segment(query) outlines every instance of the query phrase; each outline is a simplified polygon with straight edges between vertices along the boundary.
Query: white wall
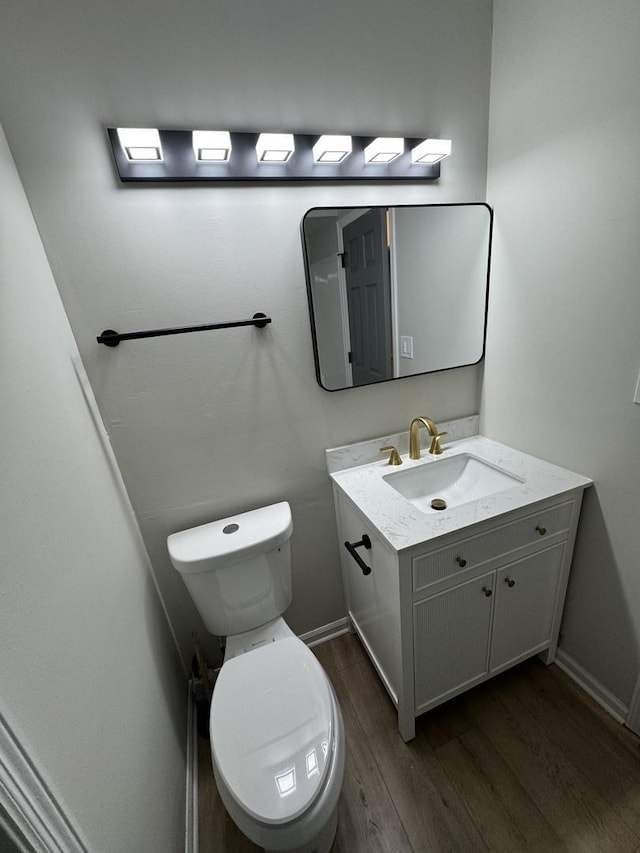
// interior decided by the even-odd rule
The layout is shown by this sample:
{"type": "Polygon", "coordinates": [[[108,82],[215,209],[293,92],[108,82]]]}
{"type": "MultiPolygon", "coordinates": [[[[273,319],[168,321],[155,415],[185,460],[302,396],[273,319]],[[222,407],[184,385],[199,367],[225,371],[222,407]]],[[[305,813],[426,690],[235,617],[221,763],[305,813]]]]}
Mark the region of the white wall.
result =
{"type": "Polygon", "coordinates": [[[627,705],[640,667],[640,407],[631,403],[640,364],[640,85],[640,4],[635,0],[544,0],[534,3],[495,0],[488,202],[495,206],[494,242],[482,427],[487,434],[592,477],[596,487],[587,493],[562,629],[562,649],[627,705]]]}
{"type": "Polygon", "coordinates": [[[34,761],[69,814],[91,851],[175,853],[184,843],[186,681],[180,667],[179,657],[155,588],[135,523],[118,487],[73,368],[78,354],[28,205],[4,137],[0,129],[0,397],[3,401],[0,422],[0,540],[3,546],[0,555],[0,711],[19,734],[34,761]]]}
{"type": "Polygon", "coordinates": [[[3,0],[0,33],[0,113],[66,308],[186,657],[192,628],[203,628],[181,580],[168,563],[165,536],[175,530],[269,502],[289,498],[293,511],[294,602],[287,615],[293,629],[302,633],[344,615],[331,494],[323,459],[324,448],[404,428],[417,413],[443,419],[478,410],[480,367],[330,394],[315,383],[299,227],[303,215],[311,206],[483,200],[485,192],[491,25],[491,0],[397,0],[393,3],[273,0],[269,3],[141,0],[132,4],[3,0]],[[112,125],[389,133],[453,138],[453,152],[436,184],[399,186],[123,187],[116,181],[103,127],[112,125]],[[241,329],[128,343],[114,350],[96,346],[95,336],[106,327],[122,330],[243,318],[257,311],[271,314],[274,323],[264,331],[241,329]]]}

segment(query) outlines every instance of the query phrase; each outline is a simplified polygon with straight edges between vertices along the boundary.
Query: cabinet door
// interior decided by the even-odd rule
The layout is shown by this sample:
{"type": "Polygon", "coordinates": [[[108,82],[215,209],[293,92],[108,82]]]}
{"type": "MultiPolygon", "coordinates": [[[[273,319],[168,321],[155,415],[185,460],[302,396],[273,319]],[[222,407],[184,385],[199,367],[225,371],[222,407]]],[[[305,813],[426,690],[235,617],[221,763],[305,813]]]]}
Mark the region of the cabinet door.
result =
{"type": "Polygon", "coordinates": [[[498,570],[496,574],[496,596],[490,666],[491,673],[508,667],[529,656],[541,651],[550,644],[557,598],[558,583],[562,566],[565,544],[561,543],[498,570]]]}
{"type": "Polygon", "coordinates": [[[495,573],[491,572],[414,604],[415,709],[418,714],[484,679],[488,672],[488,658],[495,573]]]}

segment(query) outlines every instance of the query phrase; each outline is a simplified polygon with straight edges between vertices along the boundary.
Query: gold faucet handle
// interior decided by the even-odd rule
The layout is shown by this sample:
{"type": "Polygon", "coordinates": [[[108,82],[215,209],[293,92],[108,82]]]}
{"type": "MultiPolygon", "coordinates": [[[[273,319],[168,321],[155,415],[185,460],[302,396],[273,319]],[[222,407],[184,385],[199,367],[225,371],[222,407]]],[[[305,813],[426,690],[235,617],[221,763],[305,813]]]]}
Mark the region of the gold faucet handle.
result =
{"type": "Polygon", "coordinates": [[[390,452],[389,465],[394,465],[396,466],[402,464],[402,460],[395,446],[386,446],[379,449],[381,453],[390,452]]]}
{"type": "Polygon", "coordinates": [[[449,434],[445,431],[434,434],[432,438],[431,444],[429,449],[429,453],[433,455],[439,455],[444,451],[440,444],[440,439],[449,434]]]}

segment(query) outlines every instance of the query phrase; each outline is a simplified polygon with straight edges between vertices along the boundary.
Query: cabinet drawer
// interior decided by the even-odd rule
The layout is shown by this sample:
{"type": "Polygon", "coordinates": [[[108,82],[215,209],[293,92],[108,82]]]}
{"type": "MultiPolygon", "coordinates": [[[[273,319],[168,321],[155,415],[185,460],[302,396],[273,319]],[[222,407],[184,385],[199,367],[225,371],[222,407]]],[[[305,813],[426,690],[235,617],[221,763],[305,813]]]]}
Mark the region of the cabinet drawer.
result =
{"type": "Polygon", "coordinates": [[[432,585],[495,560],[513,559],[515,553],[524,548],[545,547],[551,538],[567,531],[571,523],[574,501],[569,500],[561,504],[544,508],[472,537],[467,538],[415,558],[413,564],[413,593],[422,593],[432,585]]]}

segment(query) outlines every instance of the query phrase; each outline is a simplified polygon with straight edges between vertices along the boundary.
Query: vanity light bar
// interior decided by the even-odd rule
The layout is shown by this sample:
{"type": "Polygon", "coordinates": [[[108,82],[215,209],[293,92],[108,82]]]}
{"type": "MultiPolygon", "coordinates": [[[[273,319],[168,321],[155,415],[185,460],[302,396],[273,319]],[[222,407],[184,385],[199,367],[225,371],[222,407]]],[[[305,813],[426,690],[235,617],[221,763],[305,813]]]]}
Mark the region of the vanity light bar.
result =
{"type": "Polygon", "coordinates": [[[310,183],[321,181],[407,181],[434,180],[440,177],[440,161],[451,152],[451,140],[288,133],[266,133],[202,130],[167,130],[148,128],[108,128],[108,134],[118,174],[122,182],[281,182],[294,181],[310,183]]]}

